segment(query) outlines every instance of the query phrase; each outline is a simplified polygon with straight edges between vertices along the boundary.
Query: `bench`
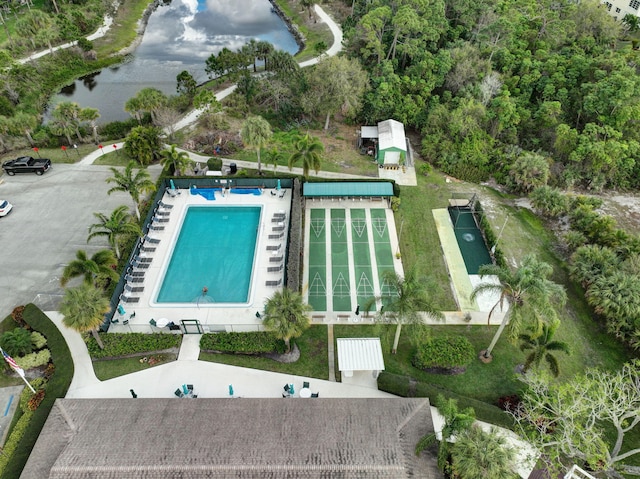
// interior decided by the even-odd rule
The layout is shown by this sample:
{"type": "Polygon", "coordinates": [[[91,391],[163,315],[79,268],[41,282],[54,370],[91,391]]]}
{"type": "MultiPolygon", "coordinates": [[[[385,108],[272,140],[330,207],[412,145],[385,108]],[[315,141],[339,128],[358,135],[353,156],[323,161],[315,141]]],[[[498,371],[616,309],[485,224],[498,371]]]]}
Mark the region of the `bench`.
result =
{"type": "Polygon", "coordinates": [[[338,316],[337,314],[337,319],[340,320],[349,320],[350,316],[350,315],[346,314],[348,315],[343,314],[339,314],[338,316]]]}
{"type": "Polygon", "coordinates": [[[312,321],[325,321],[326,319],[327,318],[323,315],[312,315],[312,321]]]}

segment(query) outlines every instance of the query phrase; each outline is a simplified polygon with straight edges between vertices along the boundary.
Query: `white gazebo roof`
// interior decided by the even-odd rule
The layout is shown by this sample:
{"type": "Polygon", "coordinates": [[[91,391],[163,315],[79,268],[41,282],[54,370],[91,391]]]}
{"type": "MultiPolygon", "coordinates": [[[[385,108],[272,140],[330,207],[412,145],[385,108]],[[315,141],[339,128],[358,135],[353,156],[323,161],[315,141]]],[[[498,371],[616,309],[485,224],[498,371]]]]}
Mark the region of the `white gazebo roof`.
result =
{"type": "Polygon", "coordinates": [[[392,119],[381,121],[378,125],[379,145],[380,150],[384,150],[395,147],[403,151],[407,151],[405,135],[404,124],[392,119]]]}
{"type": "Polygon", "coordinates": [[[337,338],[338,362],[338,367],[340,371],[381,371],[385,369],[381,345],[379,338],[337,338]]]}

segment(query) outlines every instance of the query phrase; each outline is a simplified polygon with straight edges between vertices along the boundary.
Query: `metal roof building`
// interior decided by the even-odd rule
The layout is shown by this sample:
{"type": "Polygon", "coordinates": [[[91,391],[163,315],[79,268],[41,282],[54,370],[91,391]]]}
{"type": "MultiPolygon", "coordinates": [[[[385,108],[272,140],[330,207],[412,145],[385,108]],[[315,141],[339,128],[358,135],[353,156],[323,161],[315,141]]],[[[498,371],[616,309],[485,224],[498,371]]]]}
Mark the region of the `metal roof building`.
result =
{"type": "Polygon", "coordinates": [[[393,184],[390,182],[308,182],[303,184],[303,197],[390,197],[394,195],[393,190],[393,184]]]}

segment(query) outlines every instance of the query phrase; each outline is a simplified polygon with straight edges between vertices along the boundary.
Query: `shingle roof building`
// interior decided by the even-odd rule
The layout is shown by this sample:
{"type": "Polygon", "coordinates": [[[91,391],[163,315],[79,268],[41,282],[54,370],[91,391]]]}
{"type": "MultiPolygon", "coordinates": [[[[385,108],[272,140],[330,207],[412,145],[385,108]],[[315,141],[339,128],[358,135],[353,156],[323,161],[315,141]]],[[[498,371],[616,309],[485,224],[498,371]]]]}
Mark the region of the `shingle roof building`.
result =
{"type": "Polygon", "coordinates": [[[246,478],[368,478],[439,478],[434,459],[428,453],[415,457],[414,450],[417,440],[434,429],[428,399],[320,399],[58,399],[30,456],[21,478],[82,479],[194,479],[223,477],[246,478]]]}

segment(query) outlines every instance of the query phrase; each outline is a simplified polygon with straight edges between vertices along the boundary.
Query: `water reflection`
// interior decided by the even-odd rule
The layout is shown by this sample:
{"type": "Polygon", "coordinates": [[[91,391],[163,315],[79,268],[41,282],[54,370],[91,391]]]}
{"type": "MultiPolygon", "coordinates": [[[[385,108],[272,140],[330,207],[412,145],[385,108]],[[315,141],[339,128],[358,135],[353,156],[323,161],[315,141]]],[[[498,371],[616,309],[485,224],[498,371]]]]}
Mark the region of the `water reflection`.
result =
{"type": "Polygon", "coordinates": [[[144,87],[155,87],[167,94],[176,94],[176,76],[183,70],[189,71],[199,84],[207,79],[204,69],[206,59],[212,54],[216,54],[225,47],[235,51],[252,39],[268,41],[278,49],[295,54],[299,48],[283,21],[274,13],[268,0],[174,0],[169,4],[163,4],[151,15],[141,43],[130,62],[85,76],[63,89],[52,100],[52,106],[61,101],[75,101],[82,107],[91,107],[99,109],[102,123],[130,118],[124,110],[124,103],[144,87]]]}

